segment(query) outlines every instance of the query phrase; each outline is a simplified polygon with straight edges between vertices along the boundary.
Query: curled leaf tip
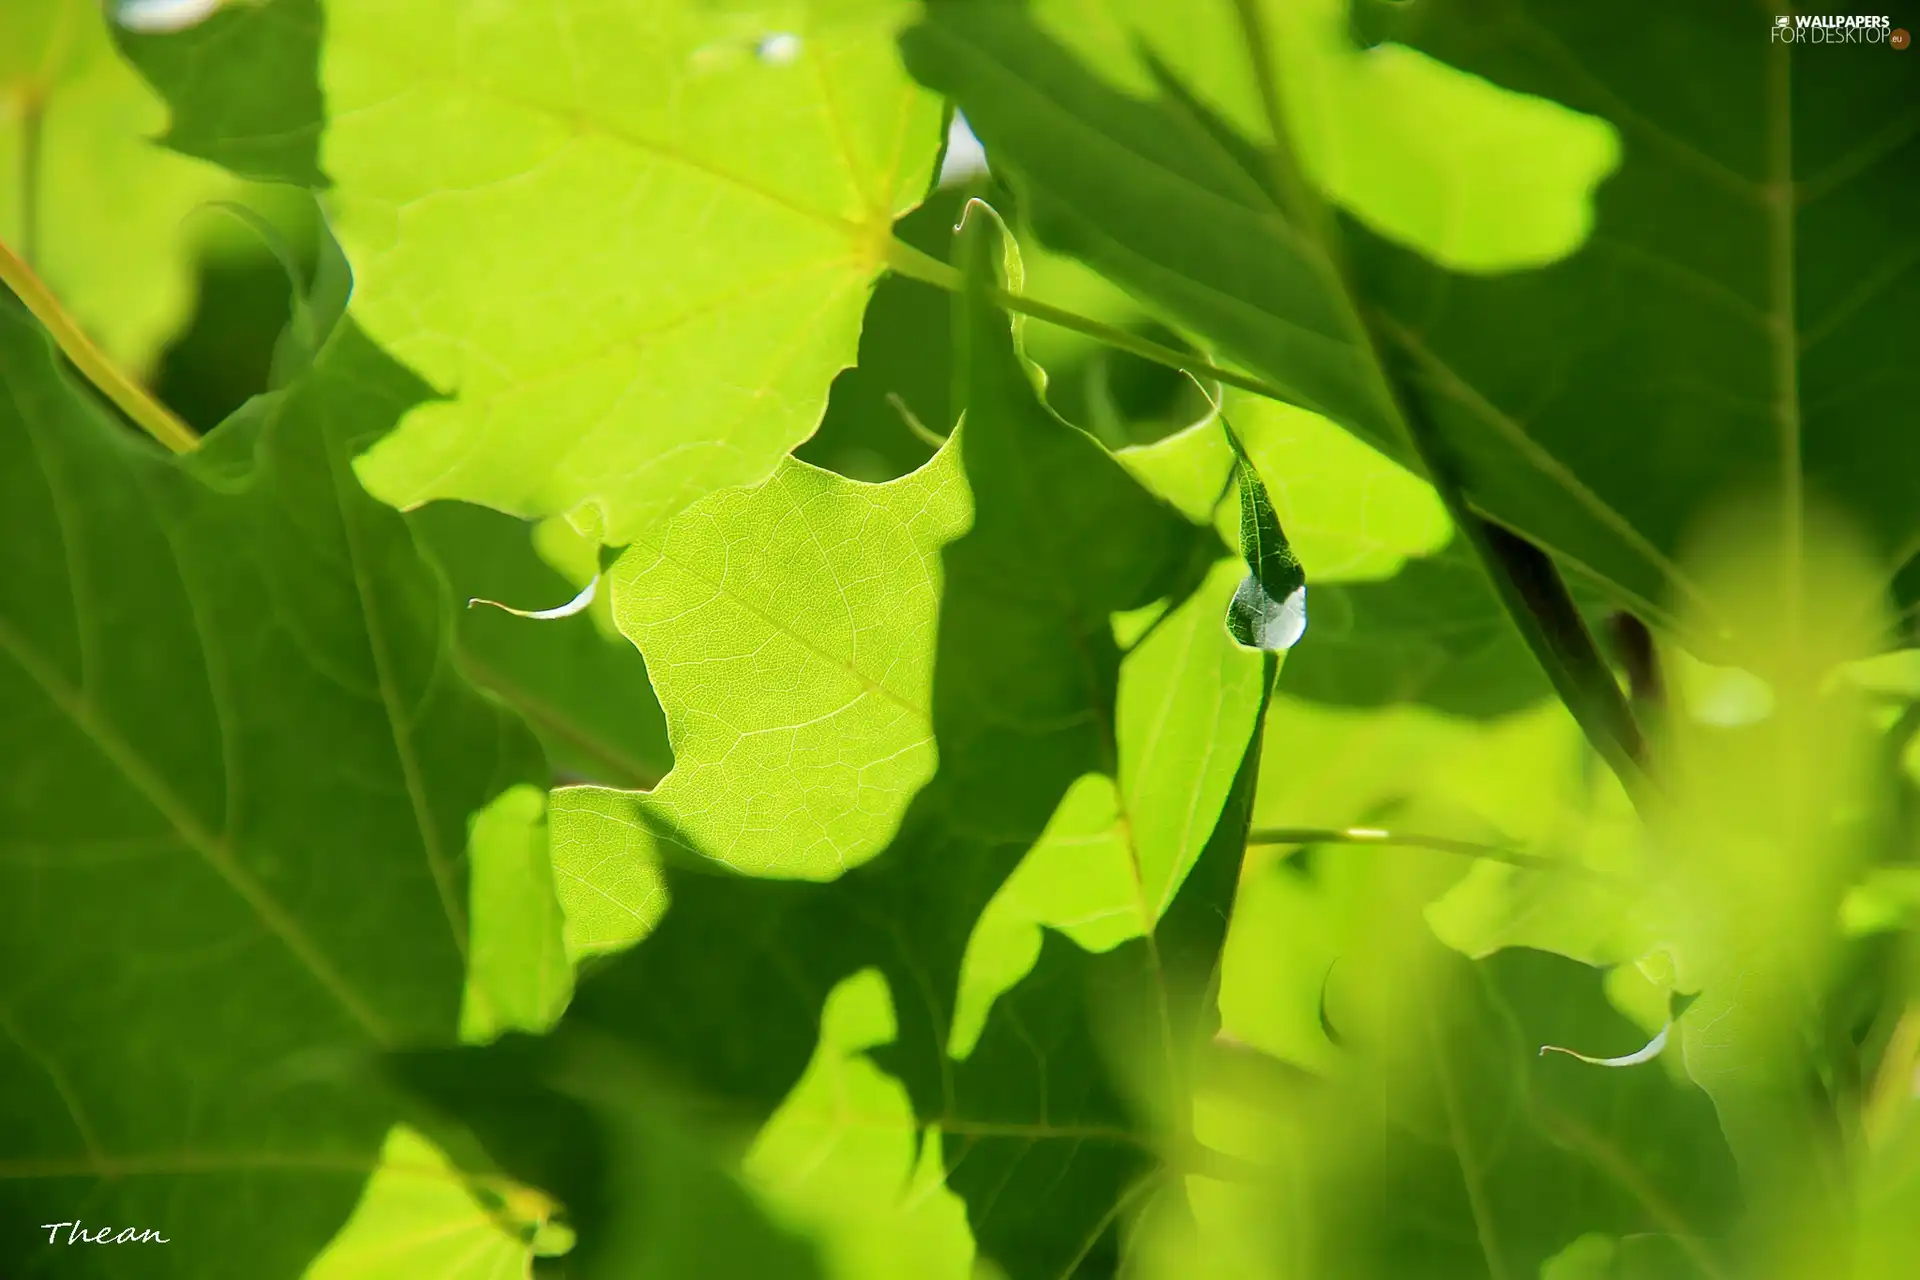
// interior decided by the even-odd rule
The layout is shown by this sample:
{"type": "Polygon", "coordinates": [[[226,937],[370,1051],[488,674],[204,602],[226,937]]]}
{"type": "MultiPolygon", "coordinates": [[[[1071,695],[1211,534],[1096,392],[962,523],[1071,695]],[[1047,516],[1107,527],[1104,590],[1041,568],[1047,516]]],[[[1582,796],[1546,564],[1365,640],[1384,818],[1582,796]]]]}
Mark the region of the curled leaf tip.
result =
{"type": "Polygon", "coordinates": [[[1641,1049],[1626,1055],[1615,1057],[1602,1057],[1590,1056],[1571,1049],[1553,1045],[1542,1045],[1539,1052],[1542,1057],[1550,1053],[1562,1054],[1592,1065],[1613,1068],[1631,1067],[1653,1060],[1665,1049],[1671,1027],[1669,1022],[1641,1049]]]}
{"type": "Polygon", "coordinates": [[[599,577],[597,574],[571,601],[559,606],[542,610],[525,610],[494,600],[476,597],[468,599],[468,608],[484,605],[499,609],[515,616],[535,620],[553,620],[573,616],[582,612],[591,605],[596,595],[599,577]]]}

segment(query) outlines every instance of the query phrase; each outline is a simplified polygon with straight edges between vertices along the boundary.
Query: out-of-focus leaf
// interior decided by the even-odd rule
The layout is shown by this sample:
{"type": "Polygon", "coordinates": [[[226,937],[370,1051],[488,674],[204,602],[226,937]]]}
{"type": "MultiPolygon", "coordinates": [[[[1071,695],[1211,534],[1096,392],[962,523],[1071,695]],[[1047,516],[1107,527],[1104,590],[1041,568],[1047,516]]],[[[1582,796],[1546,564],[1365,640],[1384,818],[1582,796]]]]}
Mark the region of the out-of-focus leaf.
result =
{"type": "Polygon", "coordinates": [[[1411,701],[1458,715],[1489,716],[1515,712],[1549,697],[1550,687],[1469,550],[1457,541],[1435,556],[1407,561],[1398,574],[1386,581],[1316,585],[1313,635],[1289,658],[1281,688],[1292,696],[1337,706],[1380,707],[1411,701]]]}
{"type": "Polygon", "coordinates": [[[645,662],[624,637],[605,635],[590,612],[552,620],[527,620],[487,606],[464,608],[469,599],[509,602],[528,608],[551,606],[574,596],[581,584],[560,573],[535,550],[532,527],[520,519],[468,504],[437,501],[408,514],[408,523],[445,571],[463,611],[458,623],[458,663],[469,679],[507,700],[539,735],[556,770],[571,780],[632,788],[653,787],[673,764],[664,718],[651,687],[645,662]]]}
{"type": "MultiPolygon", "coordinates": [[[[0,1104],[8,1146],[0,1202],[9,1221],[138,1224],[168,1236],[167,1267],[206,1276],[296,1275],[346,1217],[380,1152],[394,1106],[352,1067],[358,1055],[403,1043],[449,1042],[457,1032],[470,909],[465,861],[470,817],[512,785],[541,778],[537,747],[519,726],[455,677],[448,662],[449,601],[399,519],[355,488],[348,462],[369,433],[392,423],[424,390],[349,327],[337,331],[311,374],[284,393],[255,401],[184,459],[166,459],[112,421],[58,371],[49,341],[19,318],[0,317],[6,386],[0,513],[12,565],[0,589],[0,832],[0,1104]]],[[[1,1265],[9,1272],[119,1277],[144,1261],[122,1251],[47,1245],[45,1233],[9,1232],[1,1265]]]]}
{"type": "Polygon", "coordinates": [[[172,121],[160,140],[176,151],[214,162],[245,178],[314,187],[327,185],[318,165],[318,147],[326,112],[319,82],[319,57],[323,17],[321,0],[253,0],[224,6],[205,20],[179,30],[156,32],[116,27],[115,38],[122,52],[168,102],[172,121]]]}
{"type": "Polygon", "coordinates": [[[820,1042],[801,1079],[758,1135],[743,1163],[748,1181],[762,1196],[770,1213],[811,1234],[820,1244],[829,1276],[851,1280],[971,1280],[975,1252],[962,1203],[946,1186],[939,1139],[920,1142],[912,1100],[902,1085],[873,1062],[868,1051],[893,1042],[898,1028],[886,982],[871,968],[840,982],[822,1009],[820,1042]]]}
{"type": "MultiPolygon", "coordinates": [[[[1644,0],[1599,15],[1566,5],[1449,0],[1399,14],[1368,4],[1365,16],[1392,22],[1391,35],[1461,70],[1609,121],[1622,136],[1623,164],[1597,195],[1593,233],[1577,254],[1537,272],[1492,277],[1450,273],[1377,237],[1357,232],[1351,245],[1362,290],[1387,317],[1390,340],[1408,352],[1441,428],[1468,462],[1471,487],[1484,506],[1642,597],[1701,617],[1696,632],[1728,622],[1681,563],[1685,540],[1713,505],[1737,494],[1805,509],[1807,495],[1844,505],[1889,578],[1920,544],[1920,510],[1913,501],[1914,411],[1896,389],[1904,353],[1920,330],[1920,278],[1908,266],[1920,250],[1920,191],[1907,179],[1920,154],[1910,67],[1881,44],[1787,44],[1757,31],[1771,20],[1729,3],[1676,8],[1644,0]],[[1630,27],[1650,38],[1620,43],[1607,35],[1630,27]],[[1680,93],[1675,58],[1694,68],[1680,93]],[[1716,50],[1695,64],[1682,49],[1716,50]]],[[[1787,558],[1804,553],[1786,527],[1774,531],[1787,558]]]]}
{"type": "Polygon", "coordinates": [[[1615,1070],[1540,1051],[1543,1045],[1572,1046],[1597,1057],[1639,1050],[1648,1035],[1608,1004],[1599,971],[1560,957],[1515,948],[1472,963],[1440,948],[1418,923],[1419,902],[1444,880],[1414,852],[1341,850],[1306,878],[1271,869],[1244,885],[1222,981],[1226,1031],[1285,1059],[1312,1063],[1323,1081],[1292,1093],[1222,1092],[1204,1113],[1199,1133],[1234,1153],[1280,1165],[1287,1176],[1252,1189],[1220,1184],[1196,1195],[1203,1225],[1267,1240],[1282,1275],[1445,1276],[1529,1275],[1584,1234],[1657,1234],[1681,1238],[1689,1276],[1716,1275],[1741,1202],[1733,1162],[1707,1097],[1658,1061],[1615,1070]],[[1316,1022],[1337,1028],[1339,1045],[1330,1044],[1316,1022]],[[1298,925],[1316,917],[1328,923],[1309,932],[1298,925]]]}
{"type": "MultiPolygon", "coordinates": [[[[1577,247],[1591,228],[1593,190],[1618,165],[1619,145],[1606,126],[1546,101],[1511,92],[1407,47],[1356,47],[1349,0],[1257,0],[1283,110],[1297,123],[1293,143],[1298,165],[1345,210],[1382,234],[1462,271],[1501,271],[1555,260],[1577,247]]],[[[1142,99],[1177,91],[1223,122],[1219,137],[1265,138],[1268,118],[1234,3],[1171,7],[1156,0],[1029,0],[1036,23],[1107,81],[1142,99]]],[[[1138,284],[1124,271],[1113,276],[1129,289],[1138,284]]]]}
{"type": "Polygon", "coordinates": [[[616,1038],[585,1031],[553,1042],[512,1038],[492,1047],[482,1063],[457,1054],[417,1052],[396,1056],[389,1064],[398,1079],[469,1124],[492,1154],[529,1181],[560,1196],[574,1240],[565,1260],[566,1275],[584,1280],[637,1276],[764,1276],[776,1280],[816,1280],[823,1275],[813,1245],[774,1222],[716,1151],[708,1136],[689,1129],[650,1064],[616,1038]]]}
{"type": "Polygon", "coordinates": [[[321,65],[331,119],[321,147],[341,236],[359,277],[353,312],[371,334],[450,397],[419,409],[359,463],[372,491],[400,506],[453,497],[528,516],[581,513],[609,545],[622,545],[714,489],[759,481],[818,424],[833,376],[852,360],[866,292],[888,257],[893,220],[928,188],[942,123],[938,103],[904,76],[892,45],[898,0],[803,0],[757,8],[657,0],[633,6],[473,6],[460,0],[336,0],[328,5],[321,65]]]}
{"type": "MultiPolygon", "coordinates": [[[[531,1240],[518,1238],[501,1224],[505,1205],[482,1204],[465,1183],[465,1177],[429,1142],[413,1129],[395,1128],[381,1151],[380,1163],[350,1221],[301,1276],[303,1280],[523,1280],[529,1275],[531,1240]]],[[[509,1196],[536,1211],[545,1208],[521,1188],[509,1188],[509,1196]]]]}
{"type": "Polygon", "coordinates": [[[115,52],[99,0],[17,0],[0,8],[0,239],[30,263],[75,318],[108,353],[134,370],[145,369],[190,309],[194,249],[192,227],[183,223],[196,207],[232,189],[232,180],[207,164],[166,151],[149,141],[165,125],[166,107],[115,52]]]}

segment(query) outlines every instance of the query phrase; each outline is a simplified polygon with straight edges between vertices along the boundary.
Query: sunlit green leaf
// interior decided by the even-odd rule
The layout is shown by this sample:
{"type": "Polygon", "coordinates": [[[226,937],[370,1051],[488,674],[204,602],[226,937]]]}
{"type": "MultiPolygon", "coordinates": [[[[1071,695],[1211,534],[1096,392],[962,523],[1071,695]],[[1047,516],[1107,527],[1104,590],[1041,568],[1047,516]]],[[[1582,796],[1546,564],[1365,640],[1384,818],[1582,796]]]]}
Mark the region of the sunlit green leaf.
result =
{"type": "Polygon", "coordinates": [[[450,496],[529,516],[596,508],[599,534],[620,545],[715,488],[758,481],[817,425],[833,375],[852,360],[866,291],[885,262],[893,220],[926,189],[939,136],[939,106],[900,71],[891,38],[902,6],[887,0],[800,0],[758,9],[656,0],[643,4],[476,7],[453,0],[335,0],[327,10],[322,62],[330,121],[321,149],[342,240],[359,274],[354,313],[369,332],[451,398],[419,409],[360,464],[371,489],[400,506],[450,496]]]}

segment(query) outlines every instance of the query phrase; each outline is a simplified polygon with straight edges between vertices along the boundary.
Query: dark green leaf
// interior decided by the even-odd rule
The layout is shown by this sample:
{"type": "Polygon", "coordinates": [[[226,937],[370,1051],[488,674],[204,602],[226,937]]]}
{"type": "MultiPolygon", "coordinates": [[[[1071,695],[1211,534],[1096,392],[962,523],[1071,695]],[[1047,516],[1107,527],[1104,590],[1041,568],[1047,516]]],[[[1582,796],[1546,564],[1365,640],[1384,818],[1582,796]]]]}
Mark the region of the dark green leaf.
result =
{"type": "Polygon", "coordinates": [[[226,5],[205,21],[179,31],[152,34],[115,27],[115,38],[122,52],[168,102],[173,118],[161,141],[174,150],[214,162],[245,178],[318,188],[328,183],[319,166],[319,144],[327,113],[318,76],[323,19],[321,0],[261,0],[226,5]]]}
{"type": "Polygon", "coordinates": [[[448,662],[449,600],[397,515],[369,500],[352,482],[351,455],[423,391],[349,326],[337,331],[311,374],[286,392],[253,402],[186,459],[166,459],[104,414],[58,370],[48,340],[11,311],[0,311],[0,360],[8,393],[0,403],[0,514],[11,565],[0,591],[0,1097],[0,1213],[15,1226],[0,1237],[0,1270],[15,1274],[296,1276],[345,1218],[379,1153],[394,1111],[351,1067],[359,1055],[390,1046],[455,1039],[461,1009],[469,909],[465,858],[471,817],[506,787],[542,777],[536,746],[518,725],[456,678],[448,662]],[[73,1220],[158,1230],[171,1244],[103,1250],[53,1245],[27,1225],[73,1220]]]}
{"type": "Polygon", "coordinates": [[[1500,716],[1540,702],[1552,692],[1467,548],[1456,542],[1435,556],[1409,561],[1394,577],[1376,582],[1317,584],[1314,590],[1315,618],[1312,638],[1290,654],[1280,681],[1283,693],[1340,706],[1381,707],[1413,700],[1456,715],[1500,716]]]}

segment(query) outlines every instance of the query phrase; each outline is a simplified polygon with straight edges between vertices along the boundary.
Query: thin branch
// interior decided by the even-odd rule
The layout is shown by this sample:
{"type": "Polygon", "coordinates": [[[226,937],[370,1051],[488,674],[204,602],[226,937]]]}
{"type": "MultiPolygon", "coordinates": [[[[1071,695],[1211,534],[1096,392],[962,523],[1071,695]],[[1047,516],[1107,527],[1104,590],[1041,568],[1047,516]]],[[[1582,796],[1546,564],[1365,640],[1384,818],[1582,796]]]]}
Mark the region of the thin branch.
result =
{"type": "Polygon", "coordinates": [[[1612,879],[1608,874],[1578,863],[1515,851],[1491,844],[1430,835],[1359,827],[1337,828],[1276,827],[1252,829],[1248,836],[1248,845],[1300,845],[1345,844],[1416,848],[1502,863],[1526,870],[1564,872],[1602,879],[1612,879]]]}
{"type": "Polygon", "coordinates": [[[31,268],[6,245],[0,242],[0,278],[49,332],[58,346],[88,382],[124,412],[128,418],[176,454],[196,449],[199,439],[186,424],[115,365],[70,316],[31,268]]]}

